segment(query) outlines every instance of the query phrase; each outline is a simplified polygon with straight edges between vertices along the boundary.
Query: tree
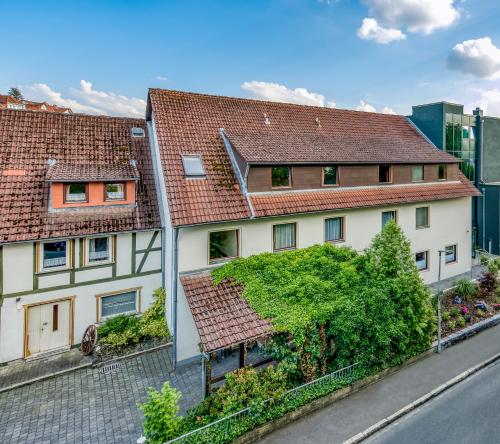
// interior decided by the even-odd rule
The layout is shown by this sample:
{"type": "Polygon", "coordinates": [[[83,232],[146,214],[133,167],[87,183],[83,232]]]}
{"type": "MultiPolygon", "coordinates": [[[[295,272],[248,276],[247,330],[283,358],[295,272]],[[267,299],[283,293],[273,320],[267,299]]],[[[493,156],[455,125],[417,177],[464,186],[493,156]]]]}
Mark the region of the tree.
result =
{"type": "Polygon", "coordinates": [[[11,87],[8,92],[8,95],[18,100],[24,100],[24,98],[21,91],[18,87],[11,87]]]}

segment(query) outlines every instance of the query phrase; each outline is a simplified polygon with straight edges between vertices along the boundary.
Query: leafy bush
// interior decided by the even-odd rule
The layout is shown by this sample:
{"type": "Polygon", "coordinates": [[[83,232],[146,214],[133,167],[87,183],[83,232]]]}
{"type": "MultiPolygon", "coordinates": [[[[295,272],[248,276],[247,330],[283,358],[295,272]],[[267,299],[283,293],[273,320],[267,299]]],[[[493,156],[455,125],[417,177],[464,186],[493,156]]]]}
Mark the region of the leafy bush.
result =
{"type": "Polygon", "coordinates": [[[457,306],[455,306],[450,309],[450,315],[453,317],[459,316],[461,313],[461,309],[457,306]]]}
{"type": "Polygon", "coordinates": [[[479,280],[479,296],[485,299],[496,294],[498,284],[497,279],[497,273],[489,271],[484,272],[479,280]]]}
{"type": "Polygon", "coordinates": [[[133,315],[118,315],[107,320],[98,328],[98,335],[100,343],[109,345],[116,348],[120,349],[132,344],[135,344],[144,339],[149,338],[168,338],[170,335],[166,324],[165,313],[165,293],[164,289],[158,289],[153,292],[154,302],[140,317],[133,315]]]}
{"type": "Polygon", "coordinates": [[[456,320],[457,325],[462,328],[465,327],[466,323],[466,319],[462,316],[458,316],[456,320]]]}
{"type": "Polygon", "coordinates": [[[449,329],[453,331],[454,330],[455,330],[457,322],[454,320],[449,320],[447,324],[449,329]]]}
{"type": "Polygon", "coordinates": [[[449,320],[450,318],[450,312],[448,311],[444,311],[442,314],[442,320],[445,322],[449,320]]]}
{"type": "Polygon", "coordinates": [[[148,443],[155,444],[161,444],[179,435],[182,423],[182,417],[178,416],[179,408],[178,401],[182,395],[174,388],[170,387],[170,384],[167,380],[164,384],[160,392],[151,388],[148,389],[147,401],[139,406],[144,413],[144,431],[148,443]]]}
{"type": "Polygon", "coordinates": [[[429,290],[423,283],[416,267],[410,244],[397,224],[389,222],[374,239],[370,248],[361,255],[349,248],[325,244],[279,254],[266,253],[232,261],[213,271],[216,283],[226,279],[244,286],[243,296],[260,317],[271,319],[275,333],[271,349],[274,359],[285,360],[290,369],[295,369],[294,377],[307,381],[327,372],[354,362],[361,362],[365,367],[390,366],[396,365],[430,347],[434,324],[429,290]],[[290,350],[289,337],[295,346],[290,350]]]}
{"type": "Polygon", "coordinates": [[[470,301],[477,293],[477,287],[475,283],[465,278],[461,278],[456,283],[456,291],[464,300],[470,301]]]}

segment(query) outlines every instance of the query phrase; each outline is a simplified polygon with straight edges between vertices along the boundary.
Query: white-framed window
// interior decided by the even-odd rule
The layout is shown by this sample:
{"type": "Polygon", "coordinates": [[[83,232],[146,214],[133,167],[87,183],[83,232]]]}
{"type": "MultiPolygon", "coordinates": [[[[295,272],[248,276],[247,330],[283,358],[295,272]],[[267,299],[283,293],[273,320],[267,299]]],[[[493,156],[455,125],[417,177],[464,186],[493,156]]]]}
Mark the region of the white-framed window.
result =
{"type": "Polygon", "coordinates": [[[456,262],[457,262],[457,246],[455,243],[454,245],[450,245],[445,247],[445,262],[446,264],[450,264],[456,262]]]}
{"type": "Polygon", "coordinates": [[[418,207],[420,208],[416,208],[416,228],[419,229],[423,228],[427,228],[430,226],[429,221],[429,207],[418,207]]]}
{"type": "Polygon", "coordinates": [[[325,219],[325,242],[339,242],[344,240],[344,217],[337,217],[325,219]]]}
{"type": "Polygon", "coordinates": [[[235,258],[239,256],[239,230],[235,229],[233,230],[215,231],[209,233],[209,263],[235,258]]]}
{"type": "Polygon", "coordinates": [[[71,183],[66,185],[65,186],[65,190],[64,199],[66,203],[76,203],[87,202],[88,197],[87,196],[87,184],[83,183],[71,183]]]}
{"type": "Polygon", "coordinates": [[[59,240],[57,241],[49,241],[41,242],[40,247],[40,261],[39,268],[43,271],[49,271],[54,269],[67,268],[69,263],[69,242],[66,240],[59,240]]]}
{"type": "Polygon", "coordinates": [[[392,221],[397,222],[397,211],[395,210],[389,210],[391,211],[386,211],[382,212],[382,228],[388,223],[392,221]]]}
{"type": "Polygon", "coordinates": [[[296,248],[296,223],[287,223],[283,224],[278,224],[273,226],[273,250],[276,251],[291,249],[296,248]]]}
{"type": "Polygon", "coordinates": [[[99,307],[98,308],[99,317],[98,321],[122,314],[132,314],[140,312],[139,301],[139,289],[134,289],[110,294],[97,295],[99,307]]]}
{"type": "Polygon", "coordinates": [[[108,262],[112,260],[112,240],[110,236],[97,236],[99,237],[86,238],[86,250],[87,265],[89,265],[108,262]]]}
{"type": "Polygon", "coordinates": [[[419,252],[415,254],[415,260],[417,268],[420,271],[424,271],[429,269],[428,251],[423,251],[425,252],[419,252]]]}
{"type": "Polygon", "coordinates": [[[106,183],[105,186],[105,199],[106,201],[117,200],[124,200],[125,198],[125,184],[122,182],[119,182],[115,183],[106,183]]]}

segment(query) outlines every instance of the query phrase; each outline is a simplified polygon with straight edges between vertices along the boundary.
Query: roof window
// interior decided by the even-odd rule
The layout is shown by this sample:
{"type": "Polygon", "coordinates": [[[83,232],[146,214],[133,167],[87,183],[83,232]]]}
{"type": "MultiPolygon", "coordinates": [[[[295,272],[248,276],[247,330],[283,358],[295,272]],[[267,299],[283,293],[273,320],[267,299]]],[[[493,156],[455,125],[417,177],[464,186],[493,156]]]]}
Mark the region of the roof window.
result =
{"type": "Polygon", "coordinates": [[[185,173],[186,177],[205,177],[205,173],[202,161],[201,156],[195,155],[183,155],[182,158],[185,173]]]}
{"type": "Polygon", "coordinates": [[[132,135],[132,137],[141,137],[141,138],[145,137],[145,132],[143,128],[137,127],[133,127],[131,131],[132,135]]]}

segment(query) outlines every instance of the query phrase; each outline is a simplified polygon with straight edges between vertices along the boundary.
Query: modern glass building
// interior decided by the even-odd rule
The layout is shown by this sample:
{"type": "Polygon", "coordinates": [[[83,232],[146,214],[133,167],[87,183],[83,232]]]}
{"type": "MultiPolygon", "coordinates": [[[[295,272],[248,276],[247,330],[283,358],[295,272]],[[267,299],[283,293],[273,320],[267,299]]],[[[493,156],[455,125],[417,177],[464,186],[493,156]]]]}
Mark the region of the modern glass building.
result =
{"type": "Polygon", "coordinates": [[[500,254],[500,118],[483,116],[483,111],[476,107],[472,114],[465,114],[463,105],[446,102],[438,102],[413,107],[410,119],[435,146],[449,153],[462,160],[461,169],[465,176],[476,185],[483,195],[477,198],[473,198],[472,213],[473,231],[473,245],[495,254],[500,254]]]}

